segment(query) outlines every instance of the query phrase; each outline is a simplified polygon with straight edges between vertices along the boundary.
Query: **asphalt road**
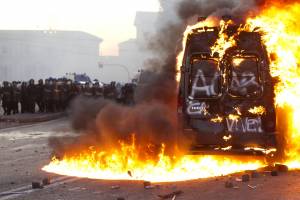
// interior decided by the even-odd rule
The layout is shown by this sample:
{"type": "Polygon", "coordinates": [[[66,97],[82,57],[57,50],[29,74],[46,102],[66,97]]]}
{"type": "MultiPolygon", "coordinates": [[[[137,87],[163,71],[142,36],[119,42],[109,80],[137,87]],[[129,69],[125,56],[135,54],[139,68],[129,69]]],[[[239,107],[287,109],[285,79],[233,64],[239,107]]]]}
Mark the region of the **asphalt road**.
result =
{"type": "Polygon", "coordinates": [[[249,182],[238,182],[234,180],[241,175],[232,175],[231,180],[232,178],[235,188],[225,188],[225,182],[231,177],[223,177],[195,180],[182,182],[157,184],[155,188],[151,189],[144,189],[142,181],[118,181],[96,180],[82,179],[71,177],[58,176],[41,171],[41,167],[49,162],[51,151],[47,145],[48,138],[52,136],[62,136],[71,132],[67,119],[61,119],[48,122],[0,130],[0,200],[13,199],[33,200],[37,199],[50,200],[83,200],[87,199],[104,200],[117,200],[119,196],[127,200],[144,200],[161,199],[157,196],[180,190],[184,193],[176,196],[175,200],[221,199],[240,200],[248,199],[285,200],[300,199],[300,172],[296,171],[292,171],[287,173],[280,173],[279,176],[273,177],[269,174],[260,174],[260,177],[251,179],[249,182]],[[31,186],[32,181],[40,181],[47,176],[51,177],[51,184],[41,189],[32,189],[31,186]],[[119,186],[119,189],[112,189],[112,186],[119,186]]]}

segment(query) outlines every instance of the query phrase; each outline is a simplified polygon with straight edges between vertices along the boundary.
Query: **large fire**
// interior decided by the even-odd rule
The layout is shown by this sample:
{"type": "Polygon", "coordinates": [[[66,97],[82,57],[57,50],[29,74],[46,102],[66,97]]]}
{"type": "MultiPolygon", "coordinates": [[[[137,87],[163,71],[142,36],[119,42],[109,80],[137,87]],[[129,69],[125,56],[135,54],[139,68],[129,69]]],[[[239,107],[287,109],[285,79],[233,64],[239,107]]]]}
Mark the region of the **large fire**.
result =
{"type": "MultiPolygon", "coordinates": [[[[165,145],[161,144],[160,151],[156,157],[145,157],[141,158],[139,155],[140,148],[133,138],[128,144],[123,141],[119,141],[118,146],[111,149],[102,151],[97,148],[91,148],[74,155],[66,155],[61,159],[54,158],[49,165],[42,167],[44,171],[65,175],[97,179],[124,180],[147,180],[155,182],[161,182],[178,181],[218,176],[246,170],[250,170],[265,166],[265,162],[256,158],[246,158],[215,156],[192,156],[177,154],[170,156],[165,153],[165,145]]],[[[300,118],[300,71],[298,67],[300,63],[300,26],[298,22],[300,7],[300,3],[291,3],[287,5],[275,4],[264,9],[260,14],[255,17],[249,17],[245,27],[240,28],[252,31],[261,31],[263,34],[263,41],[267,48],[269,56],[272,76],[277,77],[279,81],[276,86],[276,105],[280,113],[285,113],[286,120],[288,125],[284,128],[285,140],[285,158],[284,163],[293,169],[300,168],[300,125],[297,120],[300,118]]],[[[226,27],[226,23],[221,22],[221,30],[218,40],[211,51],[217,52],[222,56],[228,47],[235,45],[234,38],[228,38],[222,31],[226,27]]],[[[206,26],[214,25],[216,20],[206,20],[193,26],[189,26],[184,33],[183,46],[183,51],[177,56],[177,70],[180,71],[180,67],[182,62],[185,42],[189,33],[195,28],[206,26]]],[[[261,108],[253,108],[252,112],[263,112],[261,108]]],[[[176,79],[180,80],[180,73],[178,73],[176,79]]],[[[279,121],[279,127],[282,121],[279,121]]]]}
{"type": "MultiPolygon", "coordinates": [[[[253,18],[248,19],[247,23],[250,29],[254,29],[256,27],[263,27],[263,39],[268,51],[270,60],[272,76],[279,78],[279,82],[276,86],[276,98],[275,98],[277,106],[285,111],[285,115],[286,119],[280,119],[288,121],[287,126],[284,127],[286,144],[285,153],[286,164],[291,168],[300,168],[300,125],[298,121],[300,114],[300,72],[299,68],[300,60],[300,28],[298,20],[300,9],[300,3],[294,3],[286,5],[280,5],[279,3],[275,3],[272,7],[263,10],[263,15],[253,18]]],[[[279,125],[284,122],[279,121],[279,125]]]]}
{"type": "Polygon", "coordinates": [[[92,148],[75,156],[65,156],[63,160],[53,159],[51,163],[42,169],[48,172],[53,172],[58,174],[79,177],[85,177],[93,179],[126,180],[146,180],[154,182],[168,182],[188,180],[200,178],[204,178],[217,176],[226,175],[239,171],[256,169],[263,165],[262,161],[252,159],[252,161],[239,161],[230,157],[226,158],[222,156],[173,156],[171,157],[166,155],[164,151],[165,146],[161,145],[161,150],[155,159],[151,156],[141,159],[139,151],[141,149],[135,143],[134,136],[131,144],[125,144],[120,141],[118,147],[109,152],[97,151],[92,148]]]}

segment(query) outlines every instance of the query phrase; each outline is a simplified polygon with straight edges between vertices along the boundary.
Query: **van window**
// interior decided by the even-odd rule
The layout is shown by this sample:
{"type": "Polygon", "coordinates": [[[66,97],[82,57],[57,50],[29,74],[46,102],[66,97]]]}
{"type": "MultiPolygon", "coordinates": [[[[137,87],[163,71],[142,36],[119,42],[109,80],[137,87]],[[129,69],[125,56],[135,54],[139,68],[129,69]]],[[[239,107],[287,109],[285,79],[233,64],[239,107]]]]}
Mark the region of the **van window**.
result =
{"type": "Polygon", "coordinates": [[[233,57],[232,60],[230,73],[229,78],[229,92],[232,96],[239,97],[257,97],[261,92],[261,88],[259,82],[259,76],[258,59],[255,57],[233,57]]]}
{"type": "Polygon", "coordinates": [[[190,90],[190,99],[209,98],[214,98],[218,97],[221,91],[220,86],[221,81],[220,80],[220,72],[217,61],[213,59],[193,58],[191,63],[190,90]]]}

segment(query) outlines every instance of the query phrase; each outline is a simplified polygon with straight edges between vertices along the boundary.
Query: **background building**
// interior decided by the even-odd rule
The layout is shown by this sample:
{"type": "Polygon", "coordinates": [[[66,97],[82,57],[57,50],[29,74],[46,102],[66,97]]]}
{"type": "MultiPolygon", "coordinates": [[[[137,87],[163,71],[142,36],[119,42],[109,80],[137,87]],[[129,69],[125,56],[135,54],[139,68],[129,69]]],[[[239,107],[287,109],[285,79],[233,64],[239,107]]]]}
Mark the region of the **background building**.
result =
{"type": "Polygon", "coordinates": [[[109,79],[123,82],[127,82],[130,79],[134,78],[144,66],[144,62],[148,59],[152,57],[152,53],[148,46],[150,40],[154,37],[158,27],[158,20],[159,12],[137,12],[134,24],[136,28],[136,38],[125,41],[119,44],[119,56],[105,56],[101,57],[99,62],[103,68],[101,68],[101,79],[105,82],[110,81],[109,79]],[[129,78],[128,77],[128,71],[129,73],[129,78]]]}
{"type": "Polygon", "coordinates": [[[31,78],[35,79],[53,77],[61,77],[68,72],[85,73],[93,75],[98,72],[99,46],[102,41],[102,39],[86,33],[77,31],[38,31],[4,30],[0,30],[0,81],[9,80],[7,81],[18,80],[27,80],[31,78]]]}

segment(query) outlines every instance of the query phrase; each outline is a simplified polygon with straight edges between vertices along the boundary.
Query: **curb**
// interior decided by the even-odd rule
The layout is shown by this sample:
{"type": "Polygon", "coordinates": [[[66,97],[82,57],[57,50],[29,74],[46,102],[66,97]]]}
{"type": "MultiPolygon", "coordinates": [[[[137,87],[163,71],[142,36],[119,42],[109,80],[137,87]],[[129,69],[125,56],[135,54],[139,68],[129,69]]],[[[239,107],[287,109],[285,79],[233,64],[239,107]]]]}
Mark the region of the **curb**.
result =
{"type": "Polygon", "coordinates": [[[15,115],[7,116],[1,116],[0,118],[0,122],[7,122],[24,123],[29,123],[42,122],[54,120],[60,118],[61,118],[67,115],[67,114],[63,112],[61,113],[55,113],[51,114],[39,115],[34,116],[35,114],[30,115],[29,117],[25,117],[21,115],[13,116],[15,115]]]}

